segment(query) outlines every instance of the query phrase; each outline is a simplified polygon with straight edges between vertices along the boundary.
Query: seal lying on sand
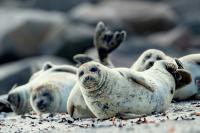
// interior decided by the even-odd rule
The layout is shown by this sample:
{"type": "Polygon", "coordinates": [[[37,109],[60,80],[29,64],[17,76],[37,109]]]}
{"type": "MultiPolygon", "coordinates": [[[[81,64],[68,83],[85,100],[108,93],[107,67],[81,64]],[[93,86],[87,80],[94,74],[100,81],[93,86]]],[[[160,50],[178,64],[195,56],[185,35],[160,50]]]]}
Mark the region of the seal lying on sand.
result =
{"type": "Polygon", "coordinates": [[[155,112],[162,112],[166,110],[169,106],[173,97],[175,91],[176,85],[178,89],[179,88],[190,83],[191,81],[191,76],[188,72],[183,69],[178,69],[177,64],[170,61],[159,61],[154,64],[151,68],[143,72],[136,71],[126,68],[116,68],[112,69],[102,65],[99,63],[91,61],[80,66],[78,70],[78,83],[86,103],[91,111],[92,111],[97,118],[104,119],[110,118],[114,116],[118,116],[125,119],[134,118],[140,117],[144,115],[149,115],[155,112]]]}
{"type": "Polygon", "coordinates": [[[45,71],[36,78],[38,82],[33,85],[31,89],[30,101],[31,105],[34,110],[35,111],[39,113],[50,113],[63,112],[67,112],[66,107],[67,100],[70,93],[76,82],[76,75],[77,68],[67,65],[63,65],[55,66],[55,65],[45,71]]]}
{"type": "MultiPolygon", "coordinates": [[[[199,91],[200,87],[200,54],[192,54],[180,58],[178,59],[182,62],[183,68],[190,72],[192,76],[192,82],[186,86],[183,87],[183,88],[176,91],[174,97],[175,100],[184,100],[189,98],[193,96],[194,99],[200,99],[200,95],[199,91]]],[[[163,52],[157,49],[149,49],[142,53],[135,63],[132,65],[131,69],[139,71],[144,71],[152,67],[155,62],[161,60],[174,60],[169,56],[168,56],[163,52]]]]}
{"type": "MultiPolygon", "coordinates": [[[[51,64],[52,63],[46,63],[41,70],[32,75],[32,76],[27,84],[21,86],[15,87],[8,93],[8,100],[10,104],[13,111],[17,114],[23,114],[31,111],[32,109],[30,102],[31,93],[31,91],[35,92],[31,89],[34,89],[38,87],[38,85],[44,86],[49,82],[53,83],[53,81],[56,85],[56,81],[60,80],[52,77],[54,75],[61,75],[60,77],[67,77],[62,75],[70,75],[73,79],[74,77],[73,83],[70,79],[71,84],[70,82],[69,85],[74,83],[75,85],[75,77],[76,71],[77,69],[71,66],[64,65],[60,66],[56,66],[51,64]],[[69,74],[62,74],[64,73],[71,73],[69,74]]],[[[37,106],[33,106],[34,108],[35,110],[37,106]]],[[[61,86],[59,87],[63,88],[65,87],[61,86]]],[[[39,112],[39,108],[37,111],[39,112]]],[[[69,96],[69,91],[68,94],[69,96]]]]}
{"type": "MultiPolygon", "coordinates": [[[[97,50],[99,57],[99,62],[107,66],[112,67],[113,67],[113,65],[110,60],[109,61],[108,55],[114,50],[125,40],[126,36],[126,32],[124,31],[119,31],[121,32],[115,31],[117,32],[112,32],[102,23],[104,22],[99,22],[96,27],[95,31],[94,40],[95,47],[97,50]]],[[[76,84],[72,90],[68,99],[67,105],[67,109],[71,117],[78,118],[88,118],[95,117],[91,111],[89,109],[86,104],[84,100],[78,84],[76,84]]],[[[75,56],[74,55],[74,60],[77,62],[78,66],[87,62],[94,60],[86,55],[80,54],[75,56]]]]}

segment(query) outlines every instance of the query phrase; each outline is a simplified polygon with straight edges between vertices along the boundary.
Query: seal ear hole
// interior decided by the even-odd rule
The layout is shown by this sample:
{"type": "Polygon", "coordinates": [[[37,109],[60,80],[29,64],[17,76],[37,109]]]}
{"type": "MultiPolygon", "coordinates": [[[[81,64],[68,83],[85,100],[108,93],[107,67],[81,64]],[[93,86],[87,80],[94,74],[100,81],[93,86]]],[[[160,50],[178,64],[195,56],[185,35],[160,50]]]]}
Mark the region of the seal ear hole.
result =
{"type": "Polygon", "coordinates": [[[79,77],[83,76],[84,72],[82,71],[79,73],[79,77]]]}
{"type": "Polygon", "coordinates": [[[97,67],[93,67],[89,70],[92,72],[97,72],[98,68],[97,67]]]}

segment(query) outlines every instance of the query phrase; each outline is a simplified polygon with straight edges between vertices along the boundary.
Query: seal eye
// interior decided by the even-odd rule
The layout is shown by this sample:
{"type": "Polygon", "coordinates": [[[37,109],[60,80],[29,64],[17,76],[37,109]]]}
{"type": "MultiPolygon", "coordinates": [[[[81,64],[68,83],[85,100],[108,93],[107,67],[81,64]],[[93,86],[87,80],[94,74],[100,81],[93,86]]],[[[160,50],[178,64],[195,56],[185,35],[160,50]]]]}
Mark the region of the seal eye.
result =
{"type": "Polygon", "coordinates": [[[160,58],[159,56],[155,59],[160,60],[161,60],[161,56],[160,58]]]}
{"type": "Polygon", "coordinates": [[[97,71],[97,67],[93,67],[89,70],[92,72],[96,72],[97,71]]]}
{"type": "Polygon", "coordinates": [[[149,59],[151,56],[151,54],[150,54],[145,57],[147,59],[149,59]]]}
{"type": "Polygon", "coordinates": [[[79,77],[81,77],[84,73],[82,70],[79,74],[79,77]]]}

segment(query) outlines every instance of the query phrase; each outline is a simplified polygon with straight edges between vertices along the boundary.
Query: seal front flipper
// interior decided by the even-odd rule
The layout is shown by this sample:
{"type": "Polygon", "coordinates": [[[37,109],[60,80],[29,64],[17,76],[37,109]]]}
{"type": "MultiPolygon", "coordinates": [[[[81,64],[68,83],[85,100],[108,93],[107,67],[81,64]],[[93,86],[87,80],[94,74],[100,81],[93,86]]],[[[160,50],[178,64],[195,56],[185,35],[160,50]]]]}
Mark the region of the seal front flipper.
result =
{"type": "Polygon", "coordinates": [[[137,83],[138,84],[142,86],[144,86],[144,88],[152,92],[154,92],[155,91],[153,87],[150,82],[149,82],[143,77],[139,75],[141,74],[137,73],[136,73],[132,71],[132,72],[127,73],[127,77],[128,81],[137,83]]]}
{"type": "Polygon", "coordinates": [[[144,114],[140,114],[126,113],[120,113],[115,116],[117,117],[125,120],[129,119],[132,119],[146,117],[146,115],[144,114]]]}
{"type": "Polygon", "coordinates": [[[176,64],[170,63],[166,63],[165,66],[166,64],[166,68],[168,72],[172,74],[175,80],[176,84],[176,90],[182,88],[186,85],[187,85],[192,81],[192,77],[190,73],[184,69],[176,69],[178,68],[174,65],[176,64]]]}

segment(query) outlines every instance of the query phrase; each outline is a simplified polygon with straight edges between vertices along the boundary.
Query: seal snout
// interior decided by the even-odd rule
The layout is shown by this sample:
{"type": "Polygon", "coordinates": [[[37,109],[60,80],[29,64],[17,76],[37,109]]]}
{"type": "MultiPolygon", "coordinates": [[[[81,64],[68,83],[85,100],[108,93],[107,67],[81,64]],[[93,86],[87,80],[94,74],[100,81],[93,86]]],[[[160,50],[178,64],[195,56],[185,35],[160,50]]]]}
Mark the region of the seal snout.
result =
{"type": "Polygon", "coordinates": [[[45,90],[41,91],[36,93],[38,94],[33,95],[32,100],[34,103],[34,104],[36,107],[40,112],[44,112],[49,109],[49,108],[53,102],[54,100],[53,96],[48,90],[45,90]]]}
{"type": "Polygon", "coordinates": [[[16,93],[12,93],[8,95],[8,99],[7,99],[10,104],[16,107],[19,107],[20,105],[21,97],[20,99],[20,94],[16,93]]]}
{"type": "Polygon", "coordinates": [[[98,65],[91,64],[87,64],[85,65],[81,67],[80,67],[78,75],[81,82],[83,86],[87,89],[94,89],[99,83],[99,79],[101,75],[100,72],[100,68],[99,70],[98,65]]]}
{"type": "Polygon", "coordinates": [[[38,109],[42,110],[46,108],[50,105],[50,102],[48,100],[44,99],[41,99],[37,101],[37,105],[38,109]]]}

